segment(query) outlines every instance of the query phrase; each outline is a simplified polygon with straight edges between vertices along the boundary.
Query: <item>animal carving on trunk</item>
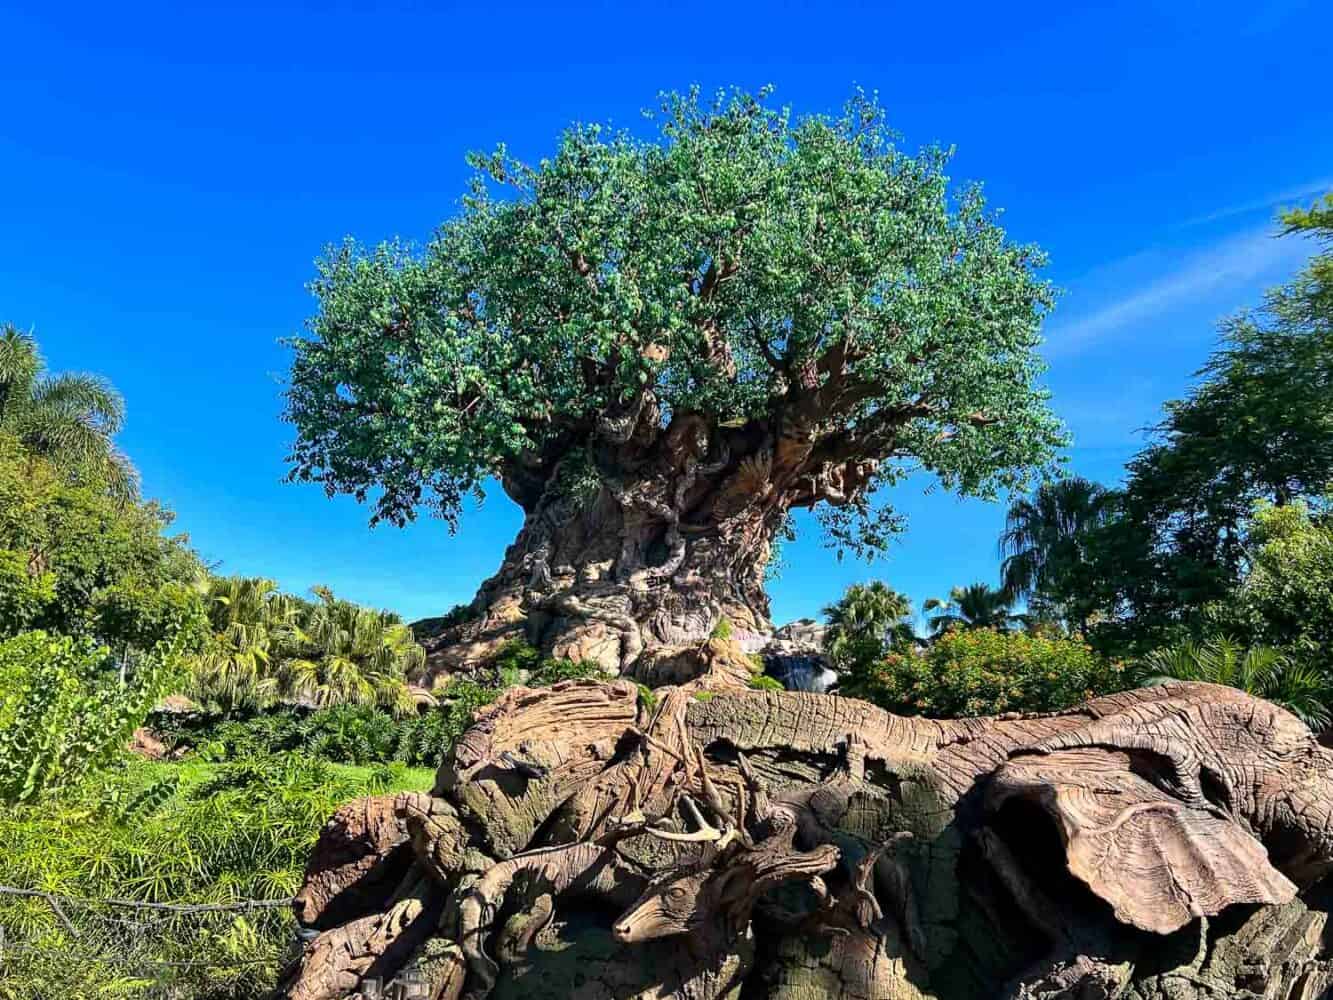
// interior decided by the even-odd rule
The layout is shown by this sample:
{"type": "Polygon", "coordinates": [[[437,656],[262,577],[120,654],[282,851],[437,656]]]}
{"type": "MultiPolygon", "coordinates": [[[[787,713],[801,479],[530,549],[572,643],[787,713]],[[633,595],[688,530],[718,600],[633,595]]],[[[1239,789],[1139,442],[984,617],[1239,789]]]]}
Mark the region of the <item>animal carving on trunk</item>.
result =
{"type": "Polygon", "coordinates": [[[837,696],[718,687],[665,687],[650,708],[630,684],[575,681],[540,690],[515,689],[486,711],[442,764],[435,791],[396,799],[401,828],[381,842],[349,827],[370,811],[344,810],[326,835],[384,851],[384,865],[312,866],[313,891],[302,893],[301,923],[320,932],[280,987],[283,1000],[353,998],[365,977],[426,976],[432,1000],[569,997],[584,1000],[736,1000],[740,997],[803,998],[1116,996],[1138,1000],[1178,994],[1181,982],[1204,983],[1187,1000],[1252,997],[1253,969],[1262,965],[1266,1000],[1307,1000],[1333,987],[1323,880],[1333,864],[1333,756],[1289,713],[1233,689],[1177,683],[1114,695],[1057,714],[940,721],[895,717],[863,702],[837,696]]]}

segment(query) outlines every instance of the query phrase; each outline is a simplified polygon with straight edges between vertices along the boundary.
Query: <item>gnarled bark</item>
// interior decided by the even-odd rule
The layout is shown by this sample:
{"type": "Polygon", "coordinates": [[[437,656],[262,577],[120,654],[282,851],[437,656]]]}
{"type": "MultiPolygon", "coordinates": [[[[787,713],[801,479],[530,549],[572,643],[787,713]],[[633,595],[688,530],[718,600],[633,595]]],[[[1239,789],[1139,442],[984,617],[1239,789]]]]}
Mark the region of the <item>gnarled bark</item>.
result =
{"type": "MultiPolygon", "coordinates": [[[[1333,982],[1326,895],[1317,885],[1333,865],[1333,756],[1289,713],[1228,688],[1179,683],[1104,697],[1062,714],[941,721],[896,717],[852,698],[724,687],[721,673],[660,690],[650,706],[631,682],[570,682],[542,690],[515,689],[485,712],[445,760],[431,795],[399,796],[394,807],[415,860],[378,910],[322,931],[292,971],[281,995],[302,1000],[354,996],[368,969],[423,978],[434,1000],[493,997],[666,998],[1095,997],[1317,997],[1333,982]]],[[[725,660],[720,643],[704,659],[725,660]]]]}
{"type": "MultiPolygon", "coordinates": [[[[641,394],[613,419],[604,417],[585,445],[571,451],[564,441],[509,467],[501,480],[507,493],[524,511],[525,519],[498,572],[482,584],[471,606],[472,621],[434,630],[431,619],[416,625],[429,653],[428,672],[434,675],[484,662],[504,640],[520,636],[553,656],[599,661],[611,675],[626,672],[645,650],[702,640],[725,617],[734,628],[759,633],[771,631],[764,581],[773,543],[791,508],[857,503],[880,463],[864,456],[870,428],[843,429],[829,415],[847,389],[841,379],[829,379],[821,386],[794,386],[772,415],[733,427],[715,425],[696,414],[682,413],[665,422],[650,392],[641,394]]],[[[915,415],[911,409],[886,411],[872,424],[890,437],[915,415]]]]}

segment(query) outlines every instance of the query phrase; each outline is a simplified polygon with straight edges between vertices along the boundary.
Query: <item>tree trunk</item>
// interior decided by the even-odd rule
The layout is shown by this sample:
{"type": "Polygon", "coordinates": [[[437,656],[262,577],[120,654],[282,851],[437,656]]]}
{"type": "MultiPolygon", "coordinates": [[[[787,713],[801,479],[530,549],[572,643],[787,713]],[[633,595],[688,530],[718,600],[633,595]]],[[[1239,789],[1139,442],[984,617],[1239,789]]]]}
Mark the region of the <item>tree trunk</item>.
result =
{"type": "Polygon", "coordinates": [[[755,494],[765,492],[759,474],[738,484],[735,475],[721,483],[687,469],[676,474],[597,484],[581,494],[558,474],[551,477],[535,503],[525,503],[526,519],[497,573],[482,584],[471,606],[472,620],[434,634],[424,629],[431,676],[484,662],[507,639],[522,638],[551,656],[599,662],[611,675],[626,673],[645,651],[707,639],[722,619],[741,632],[766,633],[772,630],[764,581],[773,541],[786,510],[752,503],[755,494]]]}
{"type": "MultiPolygon", "coordinates": [[[[645,700],[632,682],[568,682],[543,690],[514,689],[482,714],[443,761],[434,790],[345,807],[321,835],[296,907],[303,925],[321,931],[279,987],[282,1000],[324,1000],[369,995],[369,981],[419,985],[430,1000],[499,998],[621,1000],[1122,997],[1138,1000],[1308,1000],[1327,995],[1333,976],[1326,876],[1333,866],[1333,756],[1290,714],[1229,688],[1179,683],[1109,696],[1062,714],[937,721],[892,716],[868,704],[837,696],[748,690],[723,668],[645,700]]],[[[725,668],[736,653],[712,641],[698,655],[725,668]]]]}

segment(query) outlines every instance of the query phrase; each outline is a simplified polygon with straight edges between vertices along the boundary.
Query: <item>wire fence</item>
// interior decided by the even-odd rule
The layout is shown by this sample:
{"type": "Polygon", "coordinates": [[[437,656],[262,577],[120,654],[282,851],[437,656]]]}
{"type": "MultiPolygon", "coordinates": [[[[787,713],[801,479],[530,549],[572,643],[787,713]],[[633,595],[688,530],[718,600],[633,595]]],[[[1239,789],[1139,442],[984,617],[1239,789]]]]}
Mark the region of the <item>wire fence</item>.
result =
{"type": "Polygon", "coordinates": [[[38,1000],[85,996],[106,996],[134,1000],[257,1000],[272,992],[280,967],[297,956],[301,943],[288,899],[246,899],[224,902],[150,902],[112,898],[92,899],[33,889],[0,885],[0,1000],[38,1000]]]}

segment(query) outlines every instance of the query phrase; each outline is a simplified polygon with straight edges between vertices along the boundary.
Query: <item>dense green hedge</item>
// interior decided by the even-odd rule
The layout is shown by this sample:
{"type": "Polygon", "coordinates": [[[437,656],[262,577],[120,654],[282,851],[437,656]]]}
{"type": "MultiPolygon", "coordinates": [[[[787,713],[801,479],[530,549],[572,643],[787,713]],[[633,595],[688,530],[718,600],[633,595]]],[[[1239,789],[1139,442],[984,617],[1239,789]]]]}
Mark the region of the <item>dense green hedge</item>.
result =
{"type": "Polygon", "coordinates": [[[894,650],[877,660],[861,665],[843,680],[842,693],[868,699],[895,713],[939,717],[964,717],[1012,711],[1051,711],[1070,707],[1094,696],[1130,686],[1129,674],[1121,664],[1102,658],[1080,640],[987,629],[954,629],[941,634],[925,649],[894,650]]]}

